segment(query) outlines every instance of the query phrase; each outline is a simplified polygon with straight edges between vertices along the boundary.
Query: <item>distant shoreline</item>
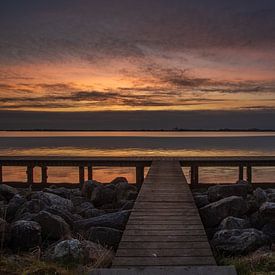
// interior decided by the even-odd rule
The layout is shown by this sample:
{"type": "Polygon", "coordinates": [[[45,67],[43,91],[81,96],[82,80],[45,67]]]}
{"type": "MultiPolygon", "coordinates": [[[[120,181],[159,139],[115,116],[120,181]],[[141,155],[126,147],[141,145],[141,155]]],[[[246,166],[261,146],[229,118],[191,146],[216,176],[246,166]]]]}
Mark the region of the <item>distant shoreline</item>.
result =
{"type": "Polygon", "coordinates": [[[106,129],[102,130],[98,130],[90,129],[91,130],[75,129],[70,130],[62,129],[0,129],[0,132],[275,132],[275,129],[179,129],[175,128],[177,129],[138,129],[132,130],[134,129],[120,130],[121,129],[114,130],[110,130],[106,129]]]}

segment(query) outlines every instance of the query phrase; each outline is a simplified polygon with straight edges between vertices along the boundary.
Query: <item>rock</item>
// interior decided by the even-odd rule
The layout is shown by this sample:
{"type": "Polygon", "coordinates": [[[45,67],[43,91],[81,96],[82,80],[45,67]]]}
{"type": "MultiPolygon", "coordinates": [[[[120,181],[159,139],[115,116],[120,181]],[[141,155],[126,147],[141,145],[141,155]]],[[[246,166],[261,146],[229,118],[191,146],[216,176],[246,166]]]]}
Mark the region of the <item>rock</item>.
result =
{"type": "Polygon", "coordinates": [[[111,265],[111,261],[113,256],[112,252],[107,250],[98,244],[88,241],[80,241],[76,239],[72,239],[70,240],[65,240],[58,243],[54,246],[49,248],[46,254],[46,259],[58,262],[64,264],[72,265],[73,264],[77,265],[78,264],[86,265],[88,264],[92,266],[101,267],[108,267],[111,265]]]}
{"type": "Polygon", "coordinates": [[[39,246],[41,242],[41,229],[40,225],[36,222],[32,221],[19,220],[11,224],[11,247],[15,250],[26,250],[39,246]]]}
{"type": "Polygon", "coordinates": [[[209,204],[199,209],[200,214],[203,222],[206,227],[210,227],[218,225],[223,219],[229,216],[240,217],[244,215],[247,211],[247,205],[245,201],[242,197],[235,196],[231,196],[209,204]]]}
{"type": "Polygon", "coordinates": [[[198,208],[200,208],[210,203],[208,199],[208,195],[195,195],[194,198],[196,204],[198,208]]]}
{"type": "Polygon", "coordinates": [[[117,202],[125,200],[132,200],[136,198],[137,194],[138,194],[137,189],[135,186],[131,185],[126,182],[120,182],[116,184],[116,200],[117,202]]]}
{"type": "Polygon", "coordinates": [[[38,191],[40,192],[35,192],[31,194],[31,200],[36,199],[40,200],[42,202],[49,207],[53,206],[54,205],[59,207],[60,208],[70,211],[70,212],[73,211],[73,204],[71,200],[65,199],[55,194],[44,192],[38,191]]]}
{"type": "Polygon", "coordinates": [[[245,180],[238,180],[237,179],[236,184],[251,184],[251,183],[245,180]]]}
{"type": "Polygon", "coordinates": [[[275,204],[275,193],[269,193],[267,196],[267,201],[270,202],[274,202],[275,204]]]}
{"type": "Polygon", "coordinates": [[[123,230],[124,229],[131,211],[119,211],[121,212],[112,213],[88,219],[85,219],[78,221],[74,223],[75,228],[79,230],[86,230],[93,226],[96,227],[107,227],[114,228],[119,230],[123,230]]]}
{"type": "Polygon", "coordinates": [[[70,236],[70,228],[68,224],[60,217],[56,215],[50,213],[46,211],[42,211],[35,215],[32,219],[35,221],[40,224],[43,238],[48,239],[52,239],[56,240],[70,236]]]}
{"type": "Polygon", "coordinates": [[[8,201],[13,198],[14,195],[18,194],[18,190],[17,189],[12,187],[5,184],[0,184],[0,195],[6,199],[8,201]]]}
{"type": "Polygon", "coordinates": [[[262,188],[258,188],[254,190],[253,193],[254,196],[259,204],[260,204],[264,203],[267,199],[267,194],[262,188]]]}
{"type": "Polygon", "coordinates": [[[250,223],[253,228],[260,229],[263,227],[266,222],[265,220],[259,212],[260,211],[255,211],[257,212],[252,213],[249,218],[250,223]]]}
{"type": "Polygon", "coordinates": [[[10,226],[4,219],[0,218],[0,243],[2,248],[2,245],[7,245],[9,241],[11,236],[10,227],[10,226]]]}
{"type": "Polygon", "coordinates": [[[260,207],[259,212],[265,220],[270,221],[275,224],[275,203],[271,202],[266,202],[260,207]]]}
{"type": "Polygon", "coordinates": [[[130,210],[134,207],[135,201],[133,200],[130,200],[126,201],[120,201],[123,202],[121,207],[120,210],[121,211],[126,210],[130,210]]]}
{"type": "Polygon", "coordinates": [[[98,182],[93,180],[89,180],[87,181],[83,184],[81,192],[82,196],[88,199],[90,199],[92,194],[92,193],[96,187],[100,186],[102,185],[98,182]]]}
{"type": "Polygon", "coordinates": [[[91,218],[100,216],[105,214],[105,211],[100,209],[92,208],[94,209],[87,209],[83,212],[82,217],[87,218],[91,218]]]}
{"type": "Polygon", "coordinates": [[[93,242],[98,243],[105,247],[105,246],[117,249],[118,246],[123,233],[123,231],[111,228],[103,227],[92,227],[85,233],[86,239],[87,239],[93,242]]]}
{"type": "Polygon", "coordinates": [[[219,226],[219,229],[222,230],[238,229],[242,229],[249,228],[250,224],[247,220],[230,216],[224,219],[223,219],[219,226]]]}
{"type": "Polygon", "coordinates": [[[7,209],[7,219],[8,221],[12,221],[14,218],[16,214],[16,213],[21,206],[22,205],[26,202],[26,199],[21,196],[22,195],[16,194],[9,202],[7,209]]]}
{"type": "Polygon", "coordinates": [[[250,184],[235,184],[230,185],[218,185],[212,186],[208,188],[208,198],[210,202],[214,202],[227,197],[234,196],[240,196],[244,198],[246,198],[248,193],[252,190],[252,188],[250,184]]]}
{"type": "Polygon", "coordinates": [[[67,224],[71,227],[73,227],[74,222],[78,220],[82,219],[82,217],[76,214],[73,214],[70,212],[61,208],[60,210],[60,208],[56,206],[52,206],[52,207],[47,208],[47,212],[51,213],[52,214],[59,216],[64,219],[67,224]]]}
{"type": "Polygon", "coordinates": [[[223,230],[216,232],[211,242],[211,244],[217,252],[223,255],[228,256],[241,255],[245,255],[258,249],[258,248],[268,244],[269,242],[268,237],[260,231],[255,229],[250,228],[248,229],[243,229],[241,230],[237,229],[227,230],[223,230]]]}
{"type": "Polygon", "coordinates": [[[246,200],[248,209],[247,213],[248,215],[255,212],[259,209],[260,205],[261,205],[254,195],[249,195],[251,194],[247,195],[247,199],[246,200]]]}
{"type": "Polygon", "coordinates": [[[70,199],[72,197],[72,193],[70,189],[62,187],[58,188],[54,188],[56,189],[50,188],[46,188],[43,190],[44,192],[53,194],[57,195],[66,199],[70,199]]]}
{"type": "Polygon", "coordinates": [[[71,199],[72,202],[75,208],[79,207],[81,204],[87,202],[87,199],[81,196],[73,196],[71,199]]]}
{"type": "Polygon", "coordinates": [[[264,225],[262,229],[262,232],[269,237],[271,241],[275,243],[275,224],[267,223],[269,224],[264,225]]]}
{"type": "Polygon", "coordinates": [[[117,177],[111,181],[110,184],[114,184],[115,185],[119,183],[127,183],[128,185],[128,180],[124,177],[117,177]]]}
{"type": "Polygon", "coordinates": [[[93,191],[91,195],[91,202],[96,206],[94,207],[99,207],[105,204],[112,203],[114,203],[113,202],[115,198],[115,191],[110,188],[99,185],[93,191]]]}

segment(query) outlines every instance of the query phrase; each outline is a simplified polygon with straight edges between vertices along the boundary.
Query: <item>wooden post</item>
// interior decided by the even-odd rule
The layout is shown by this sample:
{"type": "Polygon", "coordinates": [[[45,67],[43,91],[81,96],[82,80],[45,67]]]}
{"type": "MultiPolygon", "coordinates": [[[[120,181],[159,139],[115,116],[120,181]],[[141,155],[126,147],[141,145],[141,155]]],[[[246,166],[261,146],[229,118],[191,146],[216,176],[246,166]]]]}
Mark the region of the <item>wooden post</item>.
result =
{"type": "Polygon", "coordinates": [[[144,180],[144,166],[138,166],[140,165],[136,166],[136,184],[138,185],[142,185],[142,184],[144,180]]]}
{"type": "Polygon", "coordinates": [[[244,177],[244,169],[243,165],[240,165],[239,168],[239,180],[243,180],[244,179],[243,175],[244,177]]]}
{"type": "Polygon", "coordinates": [[[47,184],[47,177],[48,179],[47,170],[48,170],[47,166],[41,166],[41,183],[43,184],[47,184]]]}
{"type": "Polygon", "coordinates": [[[247,181],[250,183],[252,183],[252,167],[249,165],[247,165],[247,181]]]}
{"type": "Polygon", "coordinates": [[[92,165],[89,165],[88,168],[88,180],[93,180],[93,169],[92,165]]]}
{"type": "Polygon", "coordinates": [[[83,166],[79,166],[79,182],[81,189],[83,185],[85,180],[85,167],[83,166]]]}
{"type": "Polygon", "coordinates": [[[1,164],[0,166],[0,184],[4,183],[3,182],[3,168],[1,164]]]}
{"type": "Polygon", "coordinates": [[[32,165],[28,165],[27,168],[27,172],[26,170],[27,176],[27,183],[31,185],[32,183],[33,185],[33,172],[34,166],[32,165]]]}
{"type": "Polygon", "coordinates": [[[191,184],[198,184],[199,182],[199,170],[197,165],[192,165],[191,168],[191,184]]]}

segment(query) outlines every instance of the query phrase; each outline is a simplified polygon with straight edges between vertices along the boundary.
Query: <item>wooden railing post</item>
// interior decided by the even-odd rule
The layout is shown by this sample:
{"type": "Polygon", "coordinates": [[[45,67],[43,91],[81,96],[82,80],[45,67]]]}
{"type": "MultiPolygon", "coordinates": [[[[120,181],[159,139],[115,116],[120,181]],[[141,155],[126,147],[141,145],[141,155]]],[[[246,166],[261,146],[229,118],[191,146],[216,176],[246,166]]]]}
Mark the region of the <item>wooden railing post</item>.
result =
{"type": "Polygon", "coordinates": [[[28,165],[27,168],[27,172],[26,170],[27,176],[27,183],[29,184],[33,184],[34,180],[33,174],[34,168],[34,166],[32,165],[28,165]]]}
{"type": "Polygon", "coordinates": [[[89,165],[88,168],[88,180],[93,180],[93,169],[92,165],[89,165]]]}
{"type": "Polygon", "coordinates": [[[197,165],[192,165],[191,168],[191,184],[198,184],[199,182],[199,170],[197,165]]]}
{"type": "Polygon", "coordinates": [[[247,165],[247,169],[246,167],[247,171],[246,170],[247,173],[247,181],[250,183],[252,183],[252,169],[251,165],[247,165]]]}
{"type": "Polygon", "coordinates": [[[1,164],[0,166],[0,184],[4,183],[3,182],[3,168],[1,164]]]}
{"type": "Polygon", "coordinates": [[[239,165],[239,180],[243,180],[244,178],[244,166],[243,165],[239,165]]]}
{"type": "Polygon", "coordinates": [[[79,166],[79,182],[81,189],[83,185],[85,180],[85,167],[83,166],[79,166]]]}
{"type": "Polygon", "coordinates": [[[136,168],[136,183],[137,185],[141,185],[143,183],[144,179],[144,166],[137,165],[136,168]]]}
{"type": "Polygon", "coordinates": [[[47,184],[47,177],[48,179],[47,170],[48,170],[47,166],[41,166],[41,183],[43,184],[47,184]]]}

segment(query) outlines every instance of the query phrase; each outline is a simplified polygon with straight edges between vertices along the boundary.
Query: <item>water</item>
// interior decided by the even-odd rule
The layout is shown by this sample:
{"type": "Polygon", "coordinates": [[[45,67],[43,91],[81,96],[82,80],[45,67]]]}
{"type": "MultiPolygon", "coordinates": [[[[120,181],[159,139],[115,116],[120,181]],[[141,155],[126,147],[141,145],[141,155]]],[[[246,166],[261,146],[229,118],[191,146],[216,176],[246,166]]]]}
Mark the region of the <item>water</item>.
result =
{"type": "MultiPolygon", "coordinates": [[[[20,132],[0,132],[0,155],[5,156],[81,156],[85,157],[108,156],[121,156],[125,157],[136,156],[169,156],[173,157],[198,156],[275,156],[275,132],[24,132],[20,132]]],[[[235,182],[238,172],[236,168],[202,168],[200,172],[200,180],[203,182],[235,182]]],[[[105,182],[109,181],[116,176],[126,176],[130,182],[134,182],[134,169],[117,167],[119,168],[96,168],[94,175],[95,179],[105,182]]],[[[77,168],[49,168],[49,182],[77,182],[78,176],[78,172],[77,168]]],[[[253,178],[255,182],[264,182],[271,181],[275,182],[275,168],[254,168],[254,174],[253,178]]],[[[4,167],[4,174],[5,180],[16,180],[26,177],[24,168],[4,167]]],[[[40,172],[37,168],[35,178],[38,182],[40,178],[40,172]]],[[[183,170],[188,178],[189,173],[188,169],[183,170]]]]}

